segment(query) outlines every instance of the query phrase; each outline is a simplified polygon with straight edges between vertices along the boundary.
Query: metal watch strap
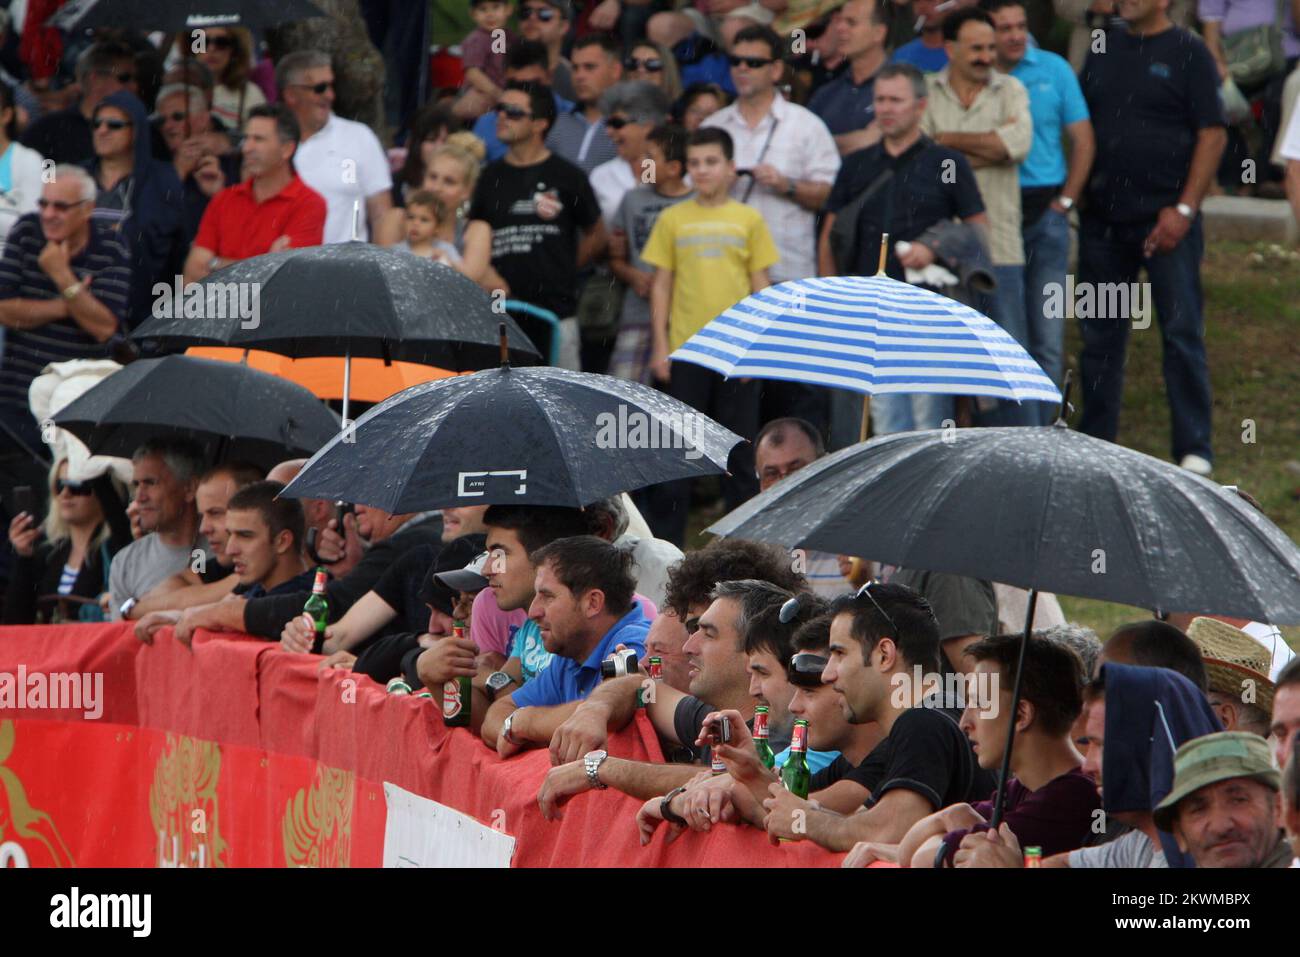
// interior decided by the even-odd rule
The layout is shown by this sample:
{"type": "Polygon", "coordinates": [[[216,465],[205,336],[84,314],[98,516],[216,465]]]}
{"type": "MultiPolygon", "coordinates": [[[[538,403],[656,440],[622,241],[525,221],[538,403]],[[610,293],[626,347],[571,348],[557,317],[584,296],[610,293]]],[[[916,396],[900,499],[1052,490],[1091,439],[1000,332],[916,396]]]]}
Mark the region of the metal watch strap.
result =
{"type": "Polygon", "coordinates": [[[599,769],[602,763],[609,757],[606,752],[598,761],[592,761],[589,755],[584,757],[583,761],[584,765],[584,769],[588,780],[592,787],[599,790],[603,790],[609,787],[599,780],[599,769]]]}
{"type": "Polygon", "coordinates": [[[687,789],[685,785],[682,785],[669,792],[663,799],[660,806],[661,817],[668,822],[683,827],[688,827],[689,825],[686,819],[672,811],[670,806],[673,799],[687,789]]]}

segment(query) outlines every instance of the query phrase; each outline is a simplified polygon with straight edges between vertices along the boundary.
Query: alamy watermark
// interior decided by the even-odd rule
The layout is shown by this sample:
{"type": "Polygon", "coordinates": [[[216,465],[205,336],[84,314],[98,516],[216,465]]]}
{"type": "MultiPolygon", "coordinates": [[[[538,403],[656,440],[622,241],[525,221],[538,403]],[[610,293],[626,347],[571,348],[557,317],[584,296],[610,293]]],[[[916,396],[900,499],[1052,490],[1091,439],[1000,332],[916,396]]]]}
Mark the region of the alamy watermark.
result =
{"type": "Polygon", "coordinates": [[[240,319],[242,329],[256,329],[260,327],[260,282],[209,282],[185,286],[181,276],[175,276],[173,284],[158,282],[151,288],[154,299],[152,314],[155,318],[240,319]]]}
{"type": "Polygon", "coordinates": [[[951,710],[963,710],[968,707],[975,707],[986,720],[996,718],[1000,709],[1000,675],[996,672],[976,672],[964,674],[927,672],[919,665],[914,665],[911,673],[899,672],[891,677],[891,703],[894,708],[920,707],[951,710]]]}
{"type": "Polygon", "coordinates": [[[16,673],[0,672],[0,710],[81,710],[86,720],[97,720],[103,715],[103,673],[55,672],[28,672],[26,665],[19,664],[16,673]]]}
{"type": "Polygon", "coordinates": [[[1073,274],[1067,274],[1065,283],[1047,283],[1044,287],[1044,317],[1051,319],[1108,319],[1131,320],[1133,329],[1142,330],[1150,327],[1152,319],[1152,292],[1150,283],[1076,283],[1073,274]]]}
{"type": "Polygon", "coordinates": [[[705,420],[701,414],[691,412],[662,414],[652,414],[639,410],[629,410],[627,405],[620,403],[617,414],[605,411],[596,416],[596,446],[602,449],[685,449],[685,459],[692,460],[702,457],[704,453],[701,447],[704,438],[705,420]]]}

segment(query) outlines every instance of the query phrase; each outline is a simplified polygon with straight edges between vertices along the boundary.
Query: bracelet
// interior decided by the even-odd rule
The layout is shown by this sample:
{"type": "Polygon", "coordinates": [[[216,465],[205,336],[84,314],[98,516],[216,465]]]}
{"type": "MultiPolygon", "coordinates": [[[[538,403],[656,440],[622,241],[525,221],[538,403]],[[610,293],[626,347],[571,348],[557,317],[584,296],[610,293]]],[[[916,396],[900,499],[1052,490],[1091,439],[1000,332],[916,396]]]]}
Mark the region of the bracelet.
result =
{"type": "Polygon", "coordinates": [[[60,291],[65,300],[70,301],[76,298],[84,288],[84,282],[78,281],[60,291]]]}
{"type": "Polygon", "coordinates": [[[686,819],[672,811],[670,806],[673,799],[687,789],[686,785],[682,785],[669,792],[661,801],[660,809],[661,815],[665,821],[683,827],[688,827],[689,825],[686,819]]]}

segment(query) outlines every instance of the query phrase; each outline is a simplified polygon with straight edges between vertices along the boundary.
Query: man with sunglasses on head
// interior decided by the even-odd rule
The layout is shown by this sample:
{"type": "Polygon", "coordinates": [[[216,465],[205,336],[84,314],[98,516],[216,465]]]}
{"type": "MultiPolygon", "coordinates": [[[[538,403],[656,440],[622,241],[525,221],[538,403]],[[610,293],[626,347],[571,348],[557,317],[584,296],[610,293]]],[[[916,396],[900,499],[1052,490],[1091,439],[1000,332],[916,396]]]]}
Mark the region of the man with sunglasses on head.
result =
{"type": "Polygon", "coordinates": [[[19,218],[8,235],[0,265],[0,323],[6,331],[5,347],[0,357],[0,491],[10,515],[16,513],[8,495],[14,486],[44,487],[45,465],[40,461],[45,449],[39,426],[30,411],[28,391],[33,379],[50,363],[79,359],[103,359],[109,356],[109,343],[120,331],[126,319],[131,280],[130,254],[125,242],[108,224],[91,220],[97,190],[93,178],[79,166],[57,165],[52,181],[44,185],[37,212],[19,218]]]}
{"type": "Polygon", "coordinates": [[[368,239],[368,224],[378,224],[392,207],[392,182],[387,157],[375,133],[365,124],[337,116],[332,110],[335,99],[335,77],[329,54],[314,50],[301,50],[287,55],[277,64],[276,79],[284,103],[297,117],[301,139],[293,161],[303,181],[325,199],[328,211],[322,240],[326,244],[368,239]],[[358,202],[360,215],[359,223],[353,224],[358,202]]]}
{"type": "Polygon", "coordinates": [[[548,54],[547,69],[551,77],[550,82],[557,96],[574,103],[578,98],[573,85],[572,64],[563,54],[563,48],[572,20],[572,5],[569,0],[525,0],[518,9],[518,31],[525,41],[539,42],[545,46],[548,54]]]}
{"type": "Polygon", "coordinates": [[[82,96],[74,106],[42,116],[24,131],[21,143],[58,163],[83,163],[93,156],[93,133],[91,121],[97,107],[106,96],[122,90],[137,92],[134,54],[130,48],[119,43],[104,41],[91,45],[77,59],[75,77],[82,96]]]}
{"type": "MultiPolygon", "coordinates": [[[[510,48],[507,55],[506,81],[542,84],[550,84],[553,78],[546,48],[539,41],[521,40],[510,48]]],[[[487,162],[495,162],[503,158],[508,148],[497,136],[497,113],[494,108],[480,116],[473,126],[472,131],[485,145],[487,162]]],[[[574,109],[575,103],[564,98],[557,86],[551,86],[557,116],[574,109]]]]}

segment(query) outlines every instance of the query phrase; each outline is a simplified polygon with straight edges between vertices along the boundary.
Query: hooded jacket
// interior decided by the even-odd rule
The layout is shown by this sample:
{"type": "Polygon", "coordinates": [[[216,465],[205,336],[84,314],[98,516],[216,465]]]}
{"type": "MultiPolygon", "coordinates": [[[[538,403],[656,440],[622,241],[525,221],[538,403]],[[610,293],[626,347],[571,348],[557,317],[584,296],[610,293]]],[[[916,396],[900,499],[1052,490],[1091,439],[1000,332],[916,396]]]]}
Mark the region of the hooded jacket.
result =
{"type": "MultiPolygon", "coordinates": [[[[155,282],[171,283],[181,273],[186,249],[183,227],[184,191],[173,166],[152,156],[150,122],[145,108],[137,97],[128,91],[119,91],[104,98],[100,106],[112,106],[125,112],[132,120],[134,157],[129,196],[129,215],[119,225],[119,234],[126,240],[131,255],[132,277],[126,325],[133,329],[150,316],[155,282]]],[[[98,178],[100,162],[97,156],[87,167],[98,178]]]]}
{"type": "MultiPolygon", "coordinates": [[[[1101,667],[1105,682],[1105,742],[1102,773],[1104,810],[1109,814],[1117,812],[1150,812],[1172,789],[1174,774],[1174,753],[1187,740],[1223,730],[1203,693],[1184,676],[1168,669],[1108,663],[1101,667]]],[[[1170,868],[1195,866],[1189,856],[1182,853],[1172,835],[1160,830],[1162,848],[1170,868]]]]}

